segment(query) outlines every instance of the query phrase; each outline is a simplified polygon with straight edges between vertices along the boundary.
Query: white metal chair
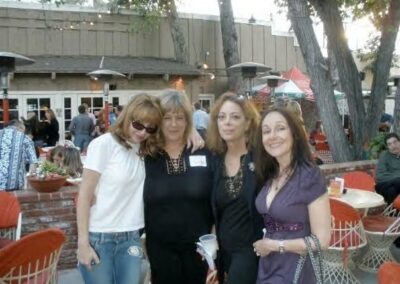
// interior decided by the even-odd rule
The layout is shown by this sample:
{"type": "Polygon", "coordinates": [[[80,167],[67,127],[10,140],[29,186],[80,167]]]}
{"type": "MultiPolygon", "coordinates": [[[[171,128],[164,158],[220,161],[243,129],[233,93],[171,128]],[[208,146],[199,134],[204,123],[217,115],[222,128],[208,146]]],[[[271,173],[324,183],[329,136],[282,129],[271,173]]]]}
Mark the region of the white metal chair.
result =
{"type": "Polygon", "coordinates": [[[12,240],[16,240],[20,239],[21,233],[21,229],[22,215],[20,205],[18,199],[12,193],[1,191],[0,194],[0,238],[6,238],[12,240]]]}
{"type": "Polygon", "coordinates": [[[349,268],[352,266],[352,255],[366,245],[366,237],[360,215],[356,209],[345,203],[335,199],[330,199],[331,214],[332,222],[331,240],[329,248],[323,252],[324,278],[328,283],[336,283],[340,284],[345,283],[360,283],[349,268]]]}
{"type": "Polygon", "coordinates": [[[8,245],[0,250],[0,284],[28,283],[43,284],[53,284],[57,283],[57,265],[62,248],[66,239],[64,233],[58,229],[48,229],[30,234],[8,245]]]}
{"type": "Polygon", "coordinates": [[[390,261],[395,262],[394,258],[390,251],[390,247],[396,238],[400,237],[400,196],[395,199],[395,201],[387,207],[382,215],[372,216],[367,216],[363,218],[363,222],[369,245],[369,248],[367,252],[359,266],[361,270],[375,273],[384,262],[390,261]]]}

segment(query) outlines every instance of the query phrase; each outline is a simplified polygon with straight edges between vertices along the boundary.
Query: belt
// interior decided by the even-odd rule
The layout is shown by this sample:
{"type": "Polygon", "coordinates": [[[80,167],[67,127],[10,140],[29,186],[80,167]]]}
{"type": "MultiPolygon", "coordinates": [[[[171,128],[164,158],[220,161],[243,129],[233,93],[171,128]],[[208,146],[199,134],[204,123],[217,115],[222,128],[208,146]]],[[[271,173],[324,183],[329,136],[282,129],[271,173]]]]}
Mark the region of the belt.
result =
{"type": "Polygon", "coordinates": [[[298,231],[303,230],[303,223],[299,222],[291,223],[284,223],[276,222],[270,215],[266,214],[265,213],[264,218],[265,227],[268,233],[286,231],[298,231]]]}

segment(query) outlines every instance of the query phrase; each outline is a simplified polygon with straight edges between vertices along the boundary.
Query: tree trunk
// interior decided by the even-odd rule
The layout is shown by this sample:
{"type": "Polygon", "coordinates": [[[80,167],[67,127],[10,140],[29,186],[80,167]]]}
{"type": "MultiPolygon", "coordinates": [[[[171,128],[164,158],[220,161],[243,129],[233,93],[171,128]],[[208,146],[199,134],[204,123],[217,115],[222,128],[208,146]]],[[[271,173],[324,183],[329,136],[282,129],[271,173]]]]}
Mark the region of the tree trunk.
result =
{"type": "MultiPolygon", "coordinates": [[[[226,69],[227,68],[235,64],[240,63],[238,48],[238,39],[236,31],[233,13],[231,2],[231,0],[217,0],[219,4],[220,14],[221,31],[222,37],[223,51],[226,69]]],[[[234,92],[238,92],[242,88],[243,82],[240,72],[236,72],[231,70],[227,70],[228,82],[228,89],[234,92]]]]}
{"type": "Polygon", "coordinates": [[[399,30],[400,20],[400,0],[391,0],[390,2],[389,11],[383,21],[381,32],[382,35],[380,41],[380,45],[378,49],[376,61],[374,65],[374,76],[372,84],[370,102],[368,106],[367,117],[365,124],[366,141],[369,140],[376,135],[380,121],[381,115],[384,110],[385,100],[387,92],[387,83],[390,75],[390,71],[396,39],[399,30]]]}
{"type": "Polygon", "coordinates": [[[364,132],[365,112],[362,93],[361,82],[358,70],[344,35],[344,29],[342,19],[340,15],[336,0],[310,0],[323,22],[328,41],[333,52],[337,65],[341,86],[347,98],[352,129],[353,139],[353,152],[355,159],[361,159],[363,156],[364,132]]]}
{"type": "Polygon", "coordinates": [[[398,79],[394,82],[397,82],[397,87],[395,95],[394,117],[393,128],[393,132],[398,134],[399,136],[400,134],[400,79],[398,79]]]}
{"type": "Polygon", "coordinates": [[[333,88],[329,72],[317,41],[313,28],[308,9],[306,0],[288,0],[289,16],[295,33],[300,46],[301,51],[307,67],[307,70],[311,77],[311,87],[315,95],[319,112],[323,115],[322,120],[327,136],[334,160],[337,162],[344,162],[352,159],[352,155],[342,126],[337,105],[334,96],[333,88]]]}
{"type": "Polygon", "coordinates": [[[171,31],[171,35],[174,47],[175,57],[178,62],[184,63],[188,63],[188,50],[185,37],[183,32],[179,23],[179,17],[177,11],[176,5],[175,4],[175,0],[169,0],[169,11],[167,14],[170,27],[171,31]]]}
{"type": "Polygon", "coordinates": [[[337,67],[337,64],[334,53],[330,44],[328,40],[328,49],[327,47],[328,53],[328,61],[329,69],[333,87],[336,90],[343,91],[342,87],[341,87],[339,75],[337,67]]]}

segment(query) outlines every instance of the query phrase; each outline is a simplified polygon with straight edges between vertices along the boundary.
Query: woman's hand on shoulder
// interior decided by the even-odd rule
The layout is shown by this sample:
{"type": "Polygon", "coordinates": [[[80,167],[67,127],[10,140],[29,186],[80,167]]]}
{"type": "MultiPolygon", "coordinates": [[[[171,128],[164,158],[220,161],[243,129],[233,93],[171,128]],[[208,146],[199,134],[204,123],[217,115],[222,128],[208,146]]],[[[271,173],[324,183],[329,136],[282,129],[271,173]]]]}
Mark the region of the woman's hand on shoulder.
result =
{"type": "Polygon", "coordinates": [[[197,130],[193,128],[188,138],[187,143],[187,148],[193,147],[192,148],[191,152],[193,153],[197,150],[202,149],[205,145],[205,143],[203,139],[200,135],[197,130]]]}

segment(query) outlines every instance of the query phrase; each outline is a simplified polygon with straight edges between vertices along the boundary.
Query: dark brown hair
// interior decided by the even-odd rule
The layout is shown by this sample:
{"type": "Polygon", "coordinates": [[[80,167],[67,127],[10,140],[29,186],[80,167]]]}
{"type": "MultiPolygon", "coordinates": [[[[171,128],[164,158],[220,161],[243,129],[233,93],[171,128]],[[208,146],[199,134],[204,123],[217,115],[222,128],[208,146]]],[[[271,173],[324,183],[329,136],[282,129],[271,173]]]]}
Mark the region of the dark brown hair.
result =
{"type": "Polygon", "coordinates": [[[295,169],[296,166],[304,165],[310,165],[314,164],[308,144],[307,140],[304,134],[302,126],[297,118],[289,110],[282,108],[271,108],[262,115],[261,124],[258,128],[255,149],[255,168],[257,176],[263,181],[277,176],[279,172],[279,165],[276,159],[269,154],[265,149],[262,140],[262,123],[267,115],[273,112],[277,112],[283,116],[287,122],[289,128],[293,139],[292,154],[290,165],[290,169],[295,169]]]}

